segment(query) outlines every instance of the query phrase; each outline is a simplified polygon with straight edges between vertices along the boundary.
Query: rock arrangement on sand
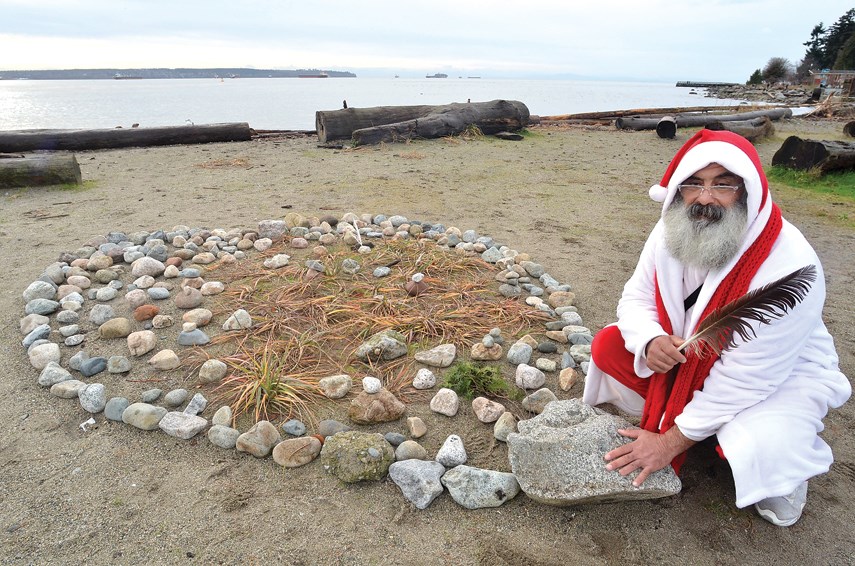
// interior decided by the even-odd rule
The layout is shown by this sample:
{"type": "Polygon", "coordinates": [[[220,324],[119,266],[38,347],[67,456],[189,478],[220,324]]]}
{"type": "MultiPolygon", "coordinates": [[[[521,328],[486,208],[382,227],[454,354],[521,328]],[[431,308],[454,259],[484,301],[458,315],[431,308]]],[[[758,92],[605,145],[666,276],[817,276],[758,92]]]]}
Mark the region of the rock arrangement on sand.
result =
{"type": "MultiPolygon", "coordinates": [[[[326,247],[342,244],[369,258],[379,241],[426,241],[448,252],[477,257],[497,267],[496,279],[501,296],[522,301],[546,320],[541,340],[527,334],[507,345],[500,328],[493,328],[469,349],[471,360],[504,361],[516,367],[515,386],[528,393],[521,406],[537,415],[556,405],[557,395],[546,386],[547,376],[557,373],[558,390],[568,392],[587,369],[592,335],[577,311],[571,286],[558,282],[528,256],[469,230],[411,221],[402,216],[346,214],[342,217],[307,218],[291,213],[283,220],[265,220],[254,230],[195,229],[179,225],[169,231],[112,232],[95,238],[74,252],[64,253],[23,291],[25,306],[20,328],[30,364],[39,371],[38,383],[59,398],[76,399],[84,411],[146,431],[160,430],[171,437],[188,440],[206,431],[212,445],[272,460],[284,467],[301,467],[319,457],[324,469],[346,483],[380,479],[388,475],[408,500],[421,510],[446,489],[455,501],[468,508],[497,506],[530,488],[537,499],[547,501],[523,469],[548,469],[536,454],[528,454],[516,475],[466,466],[467,455],[461,436],[450,435],[432,460],[419,441],[429,431],[420,417],[406,417],[408,437],[393,431],[383,434],[361,432],[337,421],[322,421],[312,435],[301,421],[292,418],[280,428],[263,418],[243,433],[235,428],[236,416],[228,405],[220,406],[209,419],[203,416],[209,404],[204,395],[179,388],[164,392],[154,387],[132,396],[121,391],[124,378],[137,370],[163,376],[182,367],[184,353],[209,344],[215,336],[249,332],[256,323],[251,313],[241,307],[229,313],[222,324],[211,325],[215,315],[208,302],[228,288],[216,278],[218,269],[260,253],[265,270],[293,268],[291,255],[315,245],[301,273],[305,282],[339,272],[353,276],[367,264],[351,257],[331,266],[326,247]]],[[[376,425],[405,419],[407,407],[373,375],[361,378],[362,391],[350,400],[348,418],[356,425],[376,425]]],[[[477,396],[471,406],[479,421],[492,426],[495,439],[518,446],[542,429],[520,424],[520,435],[515,435],[517,418],[500,402],[477,396]]],[[[459,355],[455,344],[444,343],[414,353],[414,360],[423,366],[411,380],[415,390],[433,391],[439,382],[434,372],[450,366],[459,355]]],[[[368,338],[354,353],[362,361],[392,360],[409,355],[411,346],[404,335],[389,328],[368,338]]],[[[353,376],[342,374],[325,376],[317,382],[318,391],[328,399],[343,399],[353,391],[353,376]]],[[[227,378],[231,366],[213,357],[200,365],[195,377],[201,385],[217,385],[227,378]]],[[[455,391],[441,386],[430,400],[431,411],[454,418],[462,402],[455,391]]],[[[609,498],[636,498],[629,479],[612,474],[615,486],[608,491],[609,498]]],[[[407,295],[416,298],[429,291],[428,279],[416,272],[405,284],[407,295]]],[[[599,433],[594,446],[617,445],[621,440],[599,433]]],[[[585,471],[563,465],[561,474],[578,471],[583,499],[585,471]]],[[[371,278],[390,277],[390,265],[371,270],[371,278]]]]}

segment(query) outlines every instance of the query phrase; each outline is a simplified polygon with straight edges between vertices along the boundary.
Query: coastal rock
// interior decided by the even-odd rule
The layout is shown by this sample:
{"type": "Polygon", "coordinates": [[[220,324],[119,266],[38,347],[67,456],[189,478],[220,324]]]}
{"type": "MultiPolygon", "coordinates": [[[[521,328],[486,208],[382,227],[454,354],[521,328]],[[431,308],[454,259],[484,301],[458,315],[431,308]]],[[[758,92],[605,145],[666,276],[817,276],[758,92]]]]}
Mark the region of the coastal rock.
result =
{"type": "Polygon", "coordinates": [[[349,392],[353,386],[352,379],[349,375],[341,374],[322,378],[319,382],[319,386],[326,397],[333,399],[337,399],[345,397],[349,392]]]}
{"type": "Polygon", "coordinates": [[[417,442],[413,440],[404,440],[395,448],[395,461],[401,461],[411,459],[423,460],[427,458],[427,452],[425,448],[417,442]]]}
{"type": "Polygon", "coordinates": [[[51,387],[56,384],[60,383],[64,381],[72,380],[72,375],[67,370],[63,368],[56,361],[50,361],[42,370],[38,379],[38,384],[43,387],[51,387]]]}
{"type": "Polygon", "coordinates": [[[444,466],[438,462],[411,459],[393,463],[389,468],[389,478],[400,488],[404,498],[419,509],[426,509],[432,501],[444,491],[441,481],[441,477],[446,471],[444,466]]]}
{"type": "Polygon", "coordinates": [[[167,413],[166,409],[145,403],[132,403],[127,407],[122,414],[122,422],[128,424],[141,430],[156,430],[159,422],[167,413]]]}
{"type": "Polygon", "coordinates": [[[459,465],[449,470],[442,476],[441,481],[455,502],[468,509],[475,509],[493,507],[497,507],[514,498],[520,492],[520,487],[514,475],[510,473],[481,469],[464,465],[459,465]]]}
{"type": "Polygon", "coordinates": [[[385,360],[392,360],[407,354],[407,346],[405,337],[401,334],[391,329],[387,329],[375,334],[364,343],[357,348],[356,355],[360,360],[365,361],[382,359],[385,360]]]}
{"type": "Polygon", "coordinates": [[[269,455],[275,446],[282,440],[277,427],[268,421],[263,420],[258,422],[245,433],[241,434],[236,441],[236,450],[240,452],[244,452],[258,458],[263,458],[269,455]]]}
{"type": "Polygon", "coordinates": [[[170,436],[184,440],[187,440],[195,436],[205,428],[208,424],[207,420],[201,417],[181,412],[169,412],[158,422],[158,427],[165,433],[170,436]]]}
{"type": "Polygon", "coordinates": [[[61,355],[59,345],[55,343],[45,343],[32,347],[28,352],[28,358],[30,363],[35,369],[42,370],[51,362],[60,363],[61,355]]]}
{"type": "Polygon", "coordinates": [[[422,368],[418,370],[412,384],[415,389],[419,390],[432,389],[436,384],[436,377],[433,372],[426,368],[422,368]]]}
{"type": "Polygon", "coordinates": [[[223,330],[239,330],[252,328],[253,323],[252,318],[246,310],[242,309],[237,309],[232,315],[231,314],[223,325],[223,330]]]}
{"type": "Polygon", "coordinates": [[[180,367],[181,363],[180,359],[174,351],[170,349],[165,349],[160,351],[150,358],[148,362],[153,368],[163,371],[171,370],[180,367]]]}
{"type": "Polygon", "coordinates": [[[494,428],[494,437],[502,442],[506,442],[509,434],[516,431],[516,419],[511,412],[504,412],[495,423],[494,428]]]}
{"type": "Polygon", "coordinates": [[[522,389],[540,389],[544,384],[546,379],[544,374],[539,368],[536,368],[523,363],[517,366],[515,377],[516,386],[522,389]]]}
{"type": "Polygon", "coordinates": [[[290,439],[287,439],[277,444],[272,453],[273,460],[278,464],[287,468],[294,468],[302,466],[312,461],[320,454],[322,447],[322,443],[315,437],[309,436],[290,439]]]}
{"type": "Polygon", "coordinates": [[[215,425],[231,426],[232,422],[232,418],[233,414],[231,409],[228,405],[224,405],[217,410],[212,418],[212,424],[215,425]]]}
{"type": "Polygon", "coordinates": [[[437,453],[435,460],[447,468],[451,468],[465,463],[468,457],[461,438],[457,435],[449,435],[437,453]]]}
{"type": "Polygon", "coordinates": [[[119,317],[121,318],[112,318],[99,326],[99,333],[102,338],[107,339],[112,339],[126,337],[132,332],[132,323],[126,318],[119,317]]]}
{"type": "Polygon", "coordinates": [[[113,397],[108,399],[104,408],[104,417],[110,420],[121,422],[124,411],[130,404],[128,399],[123,397],[113,397]]]}
{"type": "Polygon", "coordinates": [[[456,356],[456,346],[453,344],[443,344],[426,351],[418,352],[415,355],[416,361],[429,366],[443,368],[450,366],[453,362],[456,356]]]}
{"type": "Polygon", "coordinates": [[[480,422],[485,423],[492,423],[499,419],[502,414],[506,412],[505,407],[500,403],[488,399],[484,397],[477,397],[472,402],[473,411],[480,422]]]}
{"type": "Polygon", "coordinates": [[[501,359],[503,354],[503,349],[501,345],[495,343],[491,346],[487,346],[482,342],[478,342],[472,346],[470,353],[471,359],[477,361],[497,361],[501,359]]]}
{"type": "Polygon", "coordinates": [[[609,451],[632,440],[617,433],[618,428],[633,428],[627,421],[584,404],[578,399],[551,402],[539,416],[518,423],[519,433],[513,433],[508,436],[509,458],[512,470],[523,491],[535,501],[559,506],[666,497],[680,492],[681,484],[670,466],[651,474],[640,487],[632,487],[632,480],[638,475],[637,471],[624,477],[617,472],[606,470],[603,455],[609,451]]]}
{"type": "Polygon", "coordinates": [[[82,381],[70,379],[71,380],[62,381],[55,384],[50,388],[50,393],[58,398],[67,399],[71,399],[78,398],[80,391],[88,385],[82,381]]]}
{"type": "Polygon", "coordinates": [[[414,438],[420,438],[427,433],[427,428],[423,420],[419,417],[408,417],[406,423],[409,434],[414,438]]]}
{"type": "Polygon", "coordinates": [[[236,443],[241,434],[239,431],[231,427],[219,424],[214,424],[209,430],[207,434],[209,441],[216,446],[225,449],[232,449],[236,447],[236,443]]]}
{"type": "Polygon", "coordinates": [[[103,411],[107,401],[106,396],[106,390],[104,385],[99,383],[93,383],[88,385],[84,388],[78,391],[79,402],[82,408],[88,412],[94,414],[103,411]]]}
{"type": "Polygon", "coordinates": [[[406,411],[406,405],[399,400],[386,389],[381,389],[378,393],[372,394],[363,392],[351,401],[348,413],[350,420],[357,424],[374,424],[393,421],[402,417],[406,411]]]}
{"type": "Polygon", "coordinates": [[[543,412],[547,404],[557,400],[557,398],[551,390],[547,388],[542,388],[525,397],[522,401],[523,408],[530,412],[539,414],[543,412]]]}
{"type": "Polygon", "coordinates": [[[327,472],[335,476],[344,483],[352,483],[363,481],[380,480],[385,476],[390,466],[394,461],[394,451],[391,445],[379,434],[354,431],[348,431],[336,434],[326,439],[321,452],[321,462],[327,472]]]}
{"type": "Polygon", "coordinates": [[[447,388],[440,388],[430,402],[430,409],[438,413],[451,417],[455,416],[459,409],[459,396],[454,390],[447,388]]]}
{"type": "Polygon", "coordinates": [[[222,361],[214,359],[209,359],[200,366],[199,375],[200,381],[205,384],[219,383],[226,375],[228,371],[227,365],[222,361]]]}
{"type": "Polygon", "coordinates": [[[508,362],[515,365],[526,364],[530,361],[533,350],[532,346],[522,341],[518,341],[510,346],[506,358],[508,362]]]}

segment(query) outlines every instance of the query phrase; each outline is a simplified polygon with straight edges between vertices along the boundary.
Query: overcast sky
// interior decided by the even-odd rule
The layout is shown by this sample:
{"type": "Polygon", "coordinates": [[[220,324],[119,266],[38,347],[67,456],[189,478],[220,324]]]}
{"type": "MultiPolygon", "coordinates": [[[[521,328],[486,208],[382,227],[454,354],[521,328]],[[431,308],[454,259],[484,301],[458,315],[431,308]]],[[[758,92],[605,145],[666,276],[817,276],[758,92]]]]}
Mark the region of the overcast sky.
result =
{"type": "Polygon", "coordinates": [[[795,63],[802,58],[812,27],[820,22],[830,25],[855,4],[837,0],[552,0],[541,1],[465,0],[236,1],[206,0],[0,0],[0,70],[89,68],[196,67],[314,68],[353,71],[362,76],[420,76],[429,71],[496,77],[560,76],[610,79],[743,81],[772,56],[786,57],[795,63]]]}

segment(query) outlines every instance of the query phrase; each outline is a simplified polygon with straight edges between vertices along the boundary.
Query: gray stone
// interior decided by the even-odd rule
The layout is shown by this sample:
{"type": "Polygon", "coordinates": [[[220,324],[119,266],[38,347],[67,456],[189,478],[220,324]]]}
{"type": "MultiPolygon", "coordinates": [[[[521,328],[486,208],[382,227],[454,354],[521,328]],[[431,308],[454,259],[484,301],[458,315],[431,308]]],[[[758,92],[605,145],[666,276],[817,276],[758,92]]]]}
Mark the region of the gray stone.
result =
{"type": "Polygon", "coordinates": [[[558,349],[557,343],[548,340],[538,343],[537,347],[537,351],[541,353],[556,353],[558,349]]]}
{"type": "Polygon", "coordinates": [[[24,300],[28,303],[35,299],[43,299],[53,301],[56,297],[57,293],[57,289],[55,285],[41,280],[37,280],[30,283],[23,293],[24,300]]]}
{"type": "Polygon", "coordinates": [[[398,444],[395,450],[395,457],[396,461],[401,461],[410,459],[425,460],[427,457],[427,450],[420,444],[413,440],[405,440],[398,444]]]}
{"type": "Polygon", "coordinates": [[[380,434],[355,431],[348,431],[339,433],[327,438],[321,451],[321,462],[327,472],[335,476],[344,483],[352,483],[363,481],[380,480],[385,476],[390,466],[394,461],[394,451],[392,447],[380,434]]]}
{"type": "Polygon", "coordinates": [[[49,324],[41,324],[27,334],[22,341],[23,348],[28,348],[37,340],[47,339],[51,332],[51,328],[49,324]]]}
{"type": "Polygon", "coordinates": [[[577,363],[581,363],[590,361],[591,353],[591,348],[589,344],[580,344],[578,345],[574,345],[570,347],[569,352],[573,358],[577,363]]]}
{"type": "Polygon", "coordinates": [[[535,367],[545,372],[552,372],[556,371],[557,367],[557,363],[551,359],[545,358],[538,358],[535,363],[535,367]]]}
{"type": "Polygon", "coordinates": [[[328,437],[342,432],[351,431],[350,427],[338,421],[330,419],[322,420],[318,425],[318,433],[324,437],[328,437]]]}
{"type": "Polygon", "coordinates": [[[515,379],[516,386],[522,389],[539,389],[545,384],[545,375],[542,371],[535,367],[530,366],[526,364],[521,364],[516,368],[515,379]]]}
{"type": "Polygon", "coordinates": [[[212,418],[212,424],[215,425],[231,426],[232,422],[232,410],[228,405],[224,405],[217,410],[212,418]]]}
{"type": "Polygon", "coordinates": [[[226,449],[234,449],[237,441],[241,434],[239,431],[231,427],[219,424],[214,424],[207,433],[209,441],[216,446],[226,449]]]}
{"type": "Polygon", "coordinates": [[[170,294],[170,290],[163,287],[153,287],[146,290],[146,292],[151,299],[156,300],[164,300],[169,298],[170,294]]]}
{"type": "Polygon", "coordinates": [[[333,399],[337,399],[345,397],[353,386],[352,379],[349,375],[342,374],[333,376],[326,377],[319,380],[319,386],[326,397],[333,399]]]}
{"type": "Polygon", "coordinates": [[[86,377],[90,377],[102,372],[107,368],[107,359],[103,357],[92,357],[81,362],[79,372],[86,377]]]}
{"type": "Polygon", "coordinates": [[[544,268],[542,265],[529,261],[521,261],[520,265],[531,277],[539,279],[545,272],[544,268]]]}
{"type": "Polygon", "coordinates": [[[457,435],[449,435],[437,453],[435,460],[447,468],[451,468],[465,463],[468,457],[461,438],[457,435]]]}
{"type": "Polygon", "coordinates": [[[533,500],[553,505],[571,505],[645,499],[670,496],[680,492],[681,484],[670,466],[651,474],[640,487],[632,487],[632,480],[638,475],[637,471],[623,477],[616,471],[609,471],[605,469],[604,454],[632,440],[617,433],[618,428],[632,428],[631,424],[623,419],[586,405],[577,399],[551,402],[541,415],[518,423],[519,433],[513,433],[508,436],[509,458],[512,470],[524,492],[533,500]]]}
{"type": "Polygon", "coordinates": [[[593,340],[593,336],[589,334],[585,333],[572,333],[567,335],[568,342],[573,345],[590,345],[593,340]]]}
{"type": "Polygon", "coordinates": [[[126,408],[122,415],[122,422],[143,430],[156,430],[160,421],[167,413],[167,408],[159,407],[145,403],[133,403],[126,408]]]}
{"type": "Polygon", "coordinates": [[[455,416],[459,409],[459,396],[454,390],[447,388],[440,388],[431,400],[429,406],[432,411],[451,417],[455,416]]]}
{"type": "Polygon", "coordinates": [[[494,437],[502,442],[506,442],[509,434],[516,431],[516,419],[511,412],[505,412],[499,417],[494,426],[494,437]]]}
{"type": "Polygon", "coordinates": [[[204,429],[208,425],[207,420],[201,417],[183,412],[169,412],[158,422],[158,427],[165,433],[170,436],[181,439],[187,440],[193,437],[204,429]]]}
{"type": "Polygon", "coordinates": [[[414,388],[419,390],[432,389],[436,384],[436,377],[433,372],[426,368],[420,368],[412,382],[414,388]]]}
{"type": "Polygon", "coordinates": [[[481,254],[481,258],[486,262],[491,263],[495,263],[503,258],[502,253],[498,249],[494,247],[490,247],[481,254]]]}
{"type": "Polygon", "coordinates": [[[532,349],[531,345],[518,341],[511,345],[506,356],[508,362],[515,365],[526,364],[530,361],[533,349],[532,349]]]}
{"type": "Polygon", "coordinates": [[[198,393],[194,394],[187,406],[182,412],[189,415],[197,415],[203,412],[207,406],[208,402],[202,393],[196,392],[198,393]]]}
{"type": "Polygon", "coordinates": [[[143,403],[152,403],[160,398],[162,390],[158,388],[153,388],[142,392],[141,399],[143,403]]]}
{"type": "Polygon", "coordinates": [[[456,356],[456,346],[453,344],[443,344],[426,351],[417,352],[414,357],[419,362],[428,366],[444,368],[450,366],[453,362],[456,356]]]}
{"type": "Polygon", "coordinates": [[[95,304],[92,308],[89,314],[89,321],[96,326],[100,326],[109,320],[115,318],[116,316],[114,309],[109,305],[101,304],[95,304]]]}
{"type": "Polygon", "coordinates": [[[547,388],[541,388],[524,398],[522,402],[523,408],[530,412],[539,414],[542,413],[546,406],[550,403],[557,400],[557,398],[551,390],[547,388]]]}
{"type": "Polygon", "coordinates": [[[519,297],[522,293],[520,286],[504,283],[499,286],[499,293],[505,297],[510,298],[519,297]]]}
{"type": "Polygon", "coordinates": [[[520,492],[520,487],[515,477],[512,473],[481,469],[464,465],[460,465],[448,470],[440,480],[456,503],[468,509],[475,509],[493,507],[497,507],[514,498],[520,492]]]}
{"type": "Polygon", "coordinates": [[[71,380],[72,376],[68,371],[60,366],[57,362],[51,361],[43,368],[39,376],[38,381],[39,385],[46,387],[51,387],[56,384],[65,381],[71,380]]]}
{"type": "Polygon", "coordinates": [[[377,278],[381,278],[389,275],[391,271],[392,270],[388,267],[383,266],[376,268],[373,272],[373,276],[377,278]]]}
{"type": "Polygon", "coordinates": [[[305,424],[300,421],[296,419],[290,419],[282,425],[282,428],[285,433],[295,437],[299,437],[305,435],[307,430],[305,424]]]}
{"type": "Polygon", "coordinates": [[[281,238],[282,236],[288,229],[284,220],[263,220],[258,223],[258,234],[260,238],[268,238],[274,240],[281,238]]]}
{"type": "Polygon", "coordinates": [[[124,356],[114,355],[107,359],[107,369],[108,373],[116,374],[129,372],[132,368],[130,360],[124,356]]]}
{"type": "Polygon", "coordinates": [[[194,329],[194,330],[187,332],[182,331],[178,337],[178,344],[184,346],[203,345],[209,343],[210,339],[206,333],[199,329],[194,329]]]}
{"type": "Polygon", "coordinates": [[[108,419],[114,421],[122,421],[122,416],[125,410],[130,405],[129,400],[123,397],[111,397],[106,403],[104,410],[104,416],[108,419]]]}
{"type": "Polygon", "coordinates": [[[181,388],[177,388],[168,392],[163,399],[164,404],[170,407],[176,407],[184,403],[190,393],[185,389],[181,388]]]}
{"type": "Polygon", "coordinates": [[[87,386],[87,384],[81,381],[72,379],[70,380],[62,381],[55,384],[50,388],[50,393],[58,398],[69,399],[73,399],[79,397],[79,391],[87,386]]]}
{"type": "MultiPolygon", "coordinates": [[[[30,314],[20,319],[20,330],[23,335],[27,335],[36,328],[42,325],[49,324],[50,320],[47,316],[36,314],[30,314]]],[[[59,316],[63,313],[57,316],[57,320],[59,320],[59,316]]]]}
{"type": "Polygon", "coordinates": [[[251,328],[253,324],[252,318],[246,310],[242,309],[239,309],[230,316],[223,325],[223,330],[238,330],[251,328]]]}
{"type": "Polygon", "coordinates": [[[85,334],[77,334],[64,339],[64,344],[69,347],[73,347],[82,344],[85,339],[85,334]]]}
{"type": "Polygon", "coordinates": [[[201,382],[207,384],[218,383],[226,376],[228,369],[227,365],[222,361],[214,359],[210,359],[203,363],[199,371],[199,377],[201,382]]]}
{"type": "Polygon", "coordinates": [[[575,361],[569,352],[565,352],[562,354],[561,365],[561,369],[574,368],[577,366],[575,361]]]}
{"type": "Polygon", "coordinates": [[[401,490],[404,498],[419,509],[426,509],[432,501],[444,491],[441,481],[441,477],[445,472],[445,467],[437,462],[414,459],[410,459],[393,463],[389,468],[389,477],[401,490]]]}
{"type": "Polygon", "coordinates": [[[101,412],[104,408],[106,404],[106,390],[104,385],[99,383],[91,383],[78,392],[79,401],[82,408],[88,412],[95,414],[101,412]]]}
{"type": "Polygon", "coordinates": [[[79,371],[82,363],[89,358],[88,354],[85,351],[81,350],[74,355],[69,359],[68,366],[71,370],[79,371]]]}
{"type": "MultiPolygon", "coordinates": [[[[80,326],[77,324],[70,324],[72,325],[61,326],[58,330],[61,335],[66,338],[76,335],[80,332],[80,326]]],[[[70,312],[68,311],[62,311],[65,312],[70,312]]]]}
{"type": "Polygon", "coordinates": [[[31,314],[48,315],[59,309],[60,303],[52,300],[40,298],[36,298],[26,303],[25,312],[27,315],[31,314]]]}
{"type": "Polygon", "coordinates": [[[95,299],[100,302],[108,302],[115,298],[118,293],[116,289],[109,287],[102,287],[96,291],[95,299]]]}
{"type": "Polygon", "coordinates": [[[142,257],[135,260],[131,265],[131,275],[135,278],[145,275],[149,275],[153,277],[158,277],[164,272],[166,267],[162,262],[151,257],[142,257]]]}
{"type": "Polygon", "coordinates": [[[407,345],[405,337],[401,334],[391,329],[387,329],[377,333],[372,336],[364,343],[357,348],[356,355],[359,359],[365,361],[382,359],[385,360],[392,360],[407,354],[407,345]]]}
{"type": "Polygon", "coordinates": [[[286,439],[275,446],[272,455],[274,461],[281,466],[288,468],[296,468],[307,464],[312,461],[318,456],[322,449],[322,443],[316,438],[311,436],[309,437],[303,437],[286,439]]]}

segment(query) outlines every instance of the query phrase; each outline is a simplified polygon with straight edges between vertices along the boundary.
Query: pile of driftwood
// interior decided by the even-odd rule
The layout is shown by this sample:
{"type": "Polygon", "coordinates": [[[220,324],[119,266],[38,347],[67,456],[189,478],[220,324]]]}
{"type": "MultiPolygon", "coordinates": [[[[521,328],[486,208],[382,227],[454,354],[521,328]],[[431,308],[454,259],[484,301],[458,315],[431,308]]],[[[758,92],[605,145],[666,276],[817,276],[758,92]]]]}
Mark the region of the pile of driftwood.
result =
{"type": "Polygon", "coordinates": [[[324,144],[338,140],[349,140],[355,146],[385,142],[405,141],[416,138],[430,139],[460,134],[475,126],[485,135],[517,131],[529,124],[530,112],[523,102],[508,100],[494,100],[487,102],[452,103],[447,105],[393,106],[362,108],[347,108],[339,110],[316,112],[316,127],[319,143],[324,144]]]}

